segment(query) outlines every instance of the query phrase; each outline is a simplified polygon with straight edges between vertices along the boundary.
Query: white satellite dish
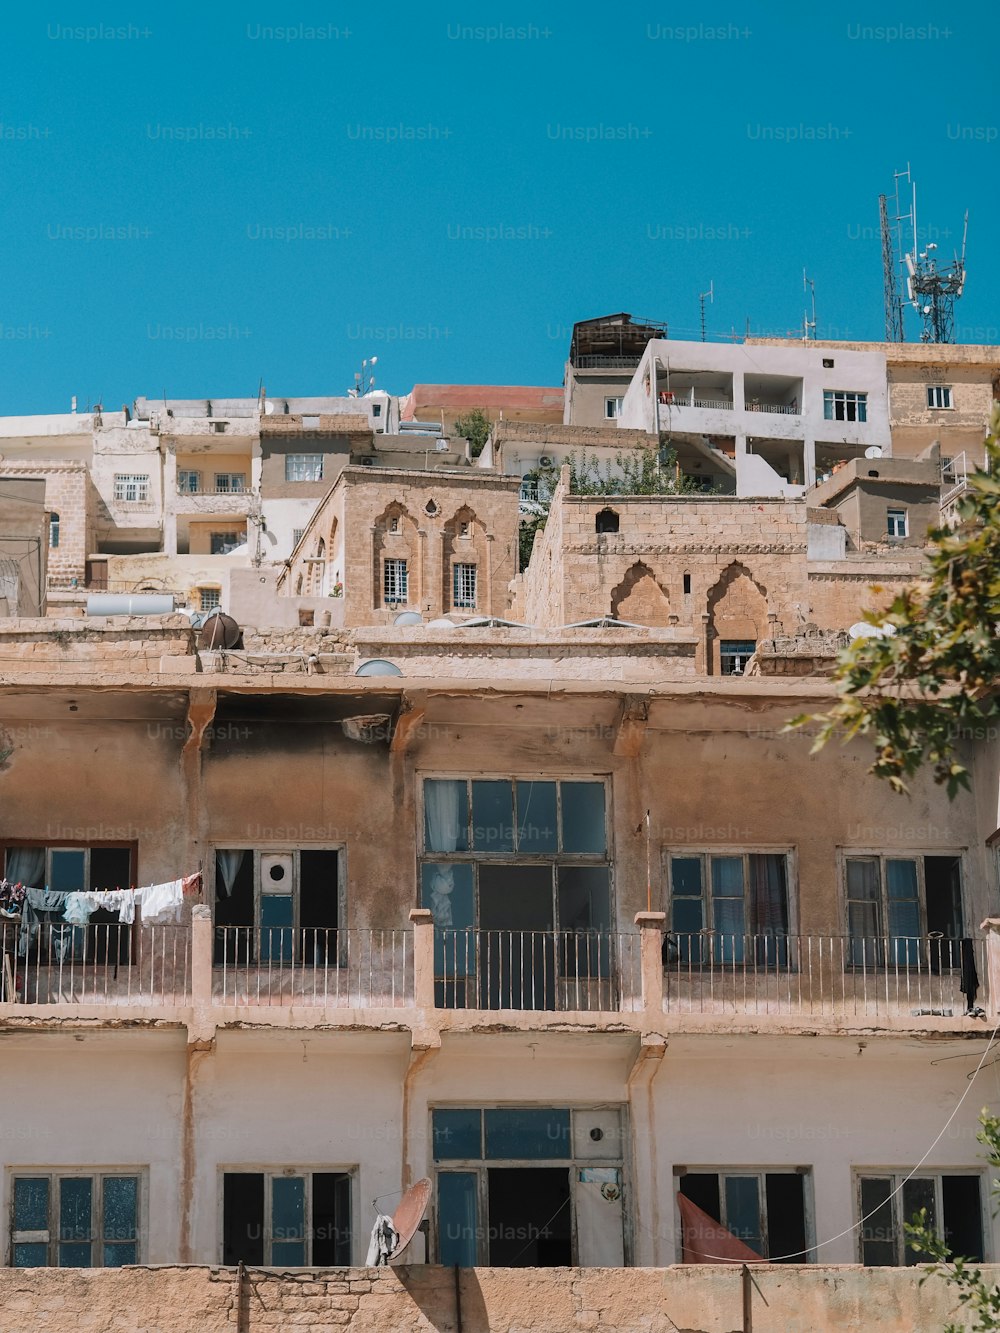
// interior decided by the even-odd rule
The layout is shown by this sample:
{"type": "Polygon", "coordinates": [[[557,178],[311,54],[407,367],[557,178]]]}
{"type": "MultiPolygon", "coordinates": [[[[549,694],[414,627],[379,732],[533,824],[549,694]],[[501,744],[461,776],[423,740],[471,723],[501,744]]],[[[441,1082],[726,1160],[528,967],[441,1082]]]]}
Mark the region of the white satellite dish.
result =
{"type": "Polygon", "coordinates": [[[273,414],[274,410],[274,403],[270,400],[265,400],[264,405],[264,412],[265,416],[269,416],[273,414]]]}
{"type": "Polygon", "coordinates": [[[873,459],[882,457],[883,451],[880,446],[871,446],[865,450],[864,456],[868,459],[873,459]]]}
{"type": "Polygon", "coordinates": [[[879,626],[874,625],[868,622],[858,622],[850,627],[848,632],[852,639],[876,637],[877,638],[890,637],[894,635],[896,631],[894,626],[886,623],[879,626]]]}

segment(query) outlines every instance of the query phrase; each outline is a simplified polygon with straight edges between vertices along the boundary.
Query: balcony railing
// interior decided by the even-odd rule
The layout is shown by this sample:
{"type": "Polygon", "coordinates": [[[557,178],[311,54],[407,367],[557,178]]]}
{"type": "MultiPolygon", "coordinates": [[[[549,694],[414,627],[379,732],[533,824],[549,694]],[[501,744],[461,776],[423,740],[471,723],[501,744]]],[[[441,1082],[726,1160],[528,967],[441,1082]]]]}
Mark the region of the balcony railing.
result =
{"type": "Polygon", "coordinates": [[[447,928],[435,930],[435,1006],[448,1009],[583,1011],[611,1012],[642,1007],[640,935],[601,931],[527,931],[447,928]]]}
{"type": "Polygon", "coordinates": [[[731,411],[734,406],[732,400],[703,398],[690,396],[681,393],[669,392],[660,392],[659,397],[660,405],[668,407],[691,407],[703,409],[731,411]]]}
{"type": "Polygon", "coordinates": [[[670,934],[664,942],[664,1009],[672,1013],[904,1018],[961,1016],[971,1005],[961,986],[973,961],[982,995],[987,976],[985,939],[962,941],[938,937],[745,935],[703,931],[696,934],[670,934]]]}
{"type": "Polygon", "coordinates": [[[216,927],[212,1000],[222,1005],[310,1005],[361,1008],[395,1008],[413,1004],[413,931],[398,929],[317,929],[216,927]]]}
{"type": "Polygon", "coordinates": [[[22,942],[20,922],[4,922],[0,928],[0,1003],[31,1005],[55,1004],[174,1005],[190,1003],[191,988],[190,961],[190,931],[184,927],[165,925],[142,927],[116,923],[75,926],[68,924],[41,924],[32,939],[22,942]]]}
{"type": "Polygon", "coordinates": [[[252,488],[248,485],[240,486],[220,487],[200,486],[196,488],[177,486],[177,495],[191,497],[218,496],[244,496],[253,494],[252,488]]]}
{"type": "Polygon", "coordinates": [[[596,355],[584,355],[576,358],[573,363],[578,369],[635,369],[639,364],[641,358],[639,355],[631,356],[596,355]]]}
{"type": "Polygon", "coordinates": [[[757,401],[750,401],[745,404],[745,411],[752,412],[791,415],[799,415],[799,407],[795,404],[776,403],[757,401]]]}

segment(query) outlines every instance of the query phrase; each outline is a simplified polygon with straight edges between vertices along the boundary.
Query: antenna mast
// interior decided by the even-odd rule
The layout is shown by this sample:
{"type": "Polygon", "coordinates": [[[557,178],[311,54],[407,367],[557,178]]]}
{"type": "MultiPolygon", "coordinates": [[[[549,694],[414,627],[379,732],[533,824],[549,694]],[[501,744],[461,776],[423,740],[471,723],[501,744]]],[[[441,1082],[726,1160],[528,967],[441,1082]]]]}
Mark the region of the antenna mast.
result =
{"type": "Polygon", "coordinates": [[[706,337],[705,303],[706,299],[711,303],[714,303],[714,280],[711,279],[709,291],[699,295],[701,319],[701,341],[705,343],[706,337]]]}
{"type": "Polygon", "coordinates": [[[900,292],[906,252],[903,239],[903,225],[907,223],[916,249],[916,190],[910,176],[910,167],[908,163],[906,170],[894,172],[894,189],[890,213],[889,195],[879,195],[879,210],[882,256],[886,342],[905,343],[904,302],[900,292]],[[903,214],[900,209],[899,186],[902,179],[911,186],[910,212],[903,214]]]}
{"type": "Polygon", "coordinates": [[[815,340],[817,335],[816,326],[816,312],[815,285],[814,281],[808,278],[805,268],[803,274],[803,289],[807,295],[811,294],[811,307],[812,317],[810,321],[808,309],[804,312],[803,329],[803,340],[815,340]]]}

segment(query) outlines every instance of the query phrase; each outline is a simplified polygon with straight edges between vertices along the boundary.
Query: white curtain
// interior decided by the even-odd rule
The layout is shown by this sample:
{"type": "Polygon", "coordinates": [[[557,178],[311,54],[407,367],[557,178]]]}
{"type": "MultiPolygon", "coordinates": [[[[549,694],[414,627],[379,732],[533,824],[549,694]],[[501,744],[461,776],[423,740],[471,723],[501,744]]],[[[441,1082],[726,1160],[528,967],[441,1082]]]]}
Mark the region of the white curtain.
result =
{"type": "Polygon", "coordinates": [[[43,848],[21,848],[8,848],[6,859],[5,878],[12,883],[19,883],[28,887],[40,888],[44,887],[45,852],[43,848]]]}
{"type": "Polygon", "coordinates": [[[244,850],[228,850],[216,852],[216,896],[217,900],[230,897],[237,876],[248,852],[244,850]]]}
{"type": "MultiPolygon", "coordinates": [[[[464,780],[427,780],[424,784],[424,799],[427,849],[439,852],[452,852],[456,850],[463,831],[462,823],[465,789],[464,780]]],[[[437,927],[450,927],[453,923],[451,896],[454,890],[454,871],[450,865],[435,865],[430,884],[430,900],[428,904],[437,927]]]]}

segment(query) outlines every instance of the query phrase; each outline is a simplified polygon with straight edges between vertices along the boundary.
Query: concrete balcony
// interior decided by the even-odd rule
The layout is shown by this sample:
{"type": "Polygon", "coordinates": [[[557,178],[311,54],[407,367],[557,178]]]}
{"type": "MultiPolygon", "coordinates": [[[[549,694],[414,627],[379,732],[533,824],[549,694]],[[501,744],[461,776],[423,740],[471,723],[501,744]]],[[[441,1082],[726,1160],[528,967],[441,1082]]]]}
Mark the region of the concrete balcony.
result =
{"type": "Polygon", "coordinates": [[[254,500],[254,492],[248,487],[236,490],[210,490],[186,491],[176,490],[170,500],[170,509],[177,515],[200,516],[216,516],[220,515],[246,517],[251,511],[254,500]]]}

